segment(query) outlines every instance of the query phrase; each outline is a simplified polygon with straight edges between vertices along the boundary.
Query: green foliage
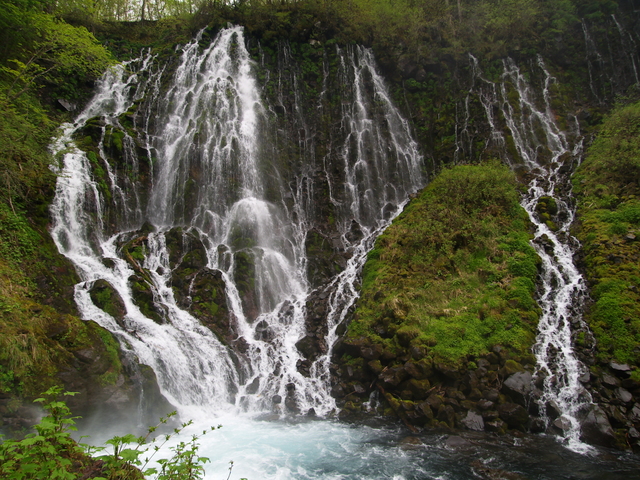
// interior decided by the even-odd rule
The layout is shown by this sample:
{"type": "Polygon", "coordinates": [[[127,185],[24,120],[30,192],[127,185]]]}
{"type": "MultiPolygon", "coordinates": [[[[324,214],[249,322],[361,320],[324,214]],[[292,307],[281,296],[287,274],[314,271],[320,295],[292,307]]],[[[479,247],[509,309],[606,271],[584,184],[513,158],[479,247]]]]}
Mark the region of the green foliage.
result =
{"type": "Polygon", "coordinates": [[[348,335],[354,337],[363,335],[390,348],[420,346],[426,348],[430,356],[449,363],[464,361],[468,355],[485,355],[493,345],[499,344],[521,353],[527,350],[533,341],[539,312],[533,297],[539,259],[528,241],[526,214],[519,205],[515,179],[507,168],[495,162],[479,166],[460,166],[444,170],[405,210],[377,241],[364,267],[362,289],[355,318],[349,328],[348,335]]]}
{"type": "Polygon", "coordinates": [[[640,351],[637,347],[640,342],[640,267],[637,260],[640,252],[640,244],[637,240],[640,235],[640,153],[640,103],[619,106],[606,119],[594,142],[587,152],[587,157],[574,175],[573,182],[578,201],[579,228],[576,233],[584,248],[586,273],[592,288],[593,304],[587,314],[586,318],[596,338],[599,358],[604,361],[612,360],[637,366],[640,364],[640,351]]]}
{"type": "MultiPolygon", "coordinates": [[[[34,401],[42,404],[47,414],[36,427],[36,433],[29,434],[22,441],[7,440],[0,444],[0,477],[8,479],[22,480],[37,479],[57,479],[72,480],[78,477],[74,474],[75,464],[88,462],[81,448],[70,436],[69,431],[75,430],[74,419],[65,403],[56,399],[63,389],[57,387],[53,387],[43,394],[51,399],[47,402],[44,398],[39,398],[34,401]]],[[[74,395],[67,391],[65,395],[74,395]]]]}
{"type": "Polygon", "coordinates": [[[210,459],[198,455],[199,439],[209,431],[205,430],[199,435],[193,435],[190,440],[180,442],[169,449],[172,453],[171,457],[157,460],[159,468],[148,468],[149,463],[168,441],[193,422],[183,423],[180,428],[174,428],[173,433],[150,438],[159,427],[167,423],[176,413],[172,413],[161,419],[158,425],[149,428],[146,437],[137,437],[131,434],[113,437],[106,442],[107,447],[92,447],[85,444],[79,444],[71,438],[70,432],[75,430],[75,420],[65,402],[57,399],[61,395],[69,396],[76,393],[64,391],[59,387],[53,387],[43,394],[46,398],[39,398],[34,401],[40,403],[47,414],[35,428],[37,433],[29,434],[22,440],[6,440],[0,444],[0,477],[9,480],[33,480],[50,479],[71,480],[79,478],[93,478],[97,480],[134,480],[152,476],[158,480],[195,480],[204,478],[204,465],[210,459]],[[90,456],[108,449],[110,453],[94,457],[90,456]],[[153,452],[143,459],[143,455],[153,452]]]}

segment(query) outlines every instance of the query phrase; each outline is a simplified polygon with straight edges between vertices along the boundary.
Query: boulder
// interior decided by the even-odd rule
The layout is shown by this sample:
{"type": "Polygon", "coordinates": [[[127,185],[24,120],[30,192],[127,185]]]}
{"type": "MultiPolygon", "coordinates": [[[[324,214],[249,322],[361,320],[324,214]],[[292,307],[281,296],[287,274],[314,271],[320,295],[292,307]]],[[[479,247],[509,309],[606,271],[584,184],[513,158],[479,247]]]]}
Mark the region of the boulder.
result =
{"type": "Polygon", "coordinates": [[[466,416],[461,422],[465,427],[471,430],[480,431],[484,431],[484,422],[482,417],[476,413],[472,411],[468,411],[466,416]]]}
{"type": "Polygon", "coordinates": [[[523,406],[527,406],[527,401],[532,389],[532,374],[527,371],[521,371],[513,374],[506,379],[503,384],[503,388],[515,402],[523,406]]]}
{"type": "Polygon", "coordinates": [[[615,434],[604,411],[597,405],[592,405],[584,419],[581,422],[581,440],[587,443],[597,445],[608,447],[614,447],[616,444],[615,434]]]}
{"type": "Polygon", "coordinates": [[[510,428],[526,430],[529,419],[528,411],[522,406],[515,403],[508,402],[498,406],[498,411],[500,418],[508,424],[510,428]]]}

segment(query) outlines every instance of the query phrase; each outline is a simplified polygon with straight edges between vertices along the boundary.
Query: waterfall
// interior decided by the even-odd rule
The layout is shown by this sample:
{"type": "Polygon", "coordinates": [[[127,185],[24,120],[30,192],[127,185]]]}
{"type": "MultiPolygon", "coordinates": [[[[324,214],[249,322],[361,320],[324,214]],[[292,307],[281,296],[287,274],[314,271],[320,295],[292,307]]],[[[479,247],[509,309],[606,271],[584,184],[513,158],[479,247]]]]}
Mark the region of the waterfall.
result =
{"type": "Polygon", "coordinates": [[[482,102],[492,133],[486,147],[496,149],[515,171],[528,180],[528,189],[520,201],[535,228],[532,243],[542,261],[538,294],[538,303],[542,311],[539,322],[537,338],[533,350],[537,360],[535,377],[543,384],[536,400],[548,428],[551,414],[557,416],[554,425],[563,431],[563,442],[572,450],[586,452],[589,448],[580,441],[580,422],[591,402],[591,397],[579,380],[588,369],[578,359],[573,349],[572,336],[578,331],[588,329],[582,318],[582,309],[586,294],[585,281],[573,262],[573,257],[579,246],[577,240],[569,234],[575,211],[570,197],[569,176],[582,157],[582,140],[576,118],[571,131],[566,133],[557,126],[551,106],[550,89],[555,81],[546,68],[542,58],[538,57],[534,74],[539,78],[540,88],[536,92],[512,59],[508,58],[503,61],[503,72],[499,82],[495,83],[482,77],[476,58],[470,57],[474,77],[472,89],[482,102]],[[513,143],[510,150],[503,132],[508,132],[513,143]],[[500,112],[500,119],[495,118],[495,112],[500,112]]]}
{"type": "Polygon", "coordinates": [[[181,411],[307,413],[327,416],[336,408],[330,393],[330,352],[340,326],[355,301],[357,277],[374,240],[424,182],[422,160],[408,125],[393,104],[370,51],[361,47],[336,48],[337,65],[323,64],[323,92],[309,110],[297,86],[299,74],[287,45],[282,44],[277,61],[288,66],[289,74],[267,72],[259,83],[257,72],[267,68],[251,58],[241,26],[221,30],[207,47],[205,31],[180,49],[177,66],[168,67],[150,54],[107,71],[94,97],[73,124],[66,124],[51,148],[59,163],[51,233],[60,251],[74,263],[81,279],[74,292],[82,318],[96,321],[115,335],[125,352],[153,368],[163,395],[181,411]],[[340,265],[331,275],[311,279],[313,258],[308,253],[314,237],[340,265]],[[95,294],[97,286],[110,289],[123,306],[123,314],[107,313],[95,294]],[[325,145],[315,139],[321,128],[312,121],[322,115],[340,115],[325,145]],[[304,357],[302,346],[306,341],[320,345],[318,353],[304,357]],[[327,83],[341,84],[344,90],[334,97],[327,90],[327,83]],[[268,82],[278,82],[277,95],[266,95],[268,82]],[[320,318],[313,312],[316,299],[325,306],[320,318]],[[283,94],[285,82],[295,88],[293,96],[283,94]]]}

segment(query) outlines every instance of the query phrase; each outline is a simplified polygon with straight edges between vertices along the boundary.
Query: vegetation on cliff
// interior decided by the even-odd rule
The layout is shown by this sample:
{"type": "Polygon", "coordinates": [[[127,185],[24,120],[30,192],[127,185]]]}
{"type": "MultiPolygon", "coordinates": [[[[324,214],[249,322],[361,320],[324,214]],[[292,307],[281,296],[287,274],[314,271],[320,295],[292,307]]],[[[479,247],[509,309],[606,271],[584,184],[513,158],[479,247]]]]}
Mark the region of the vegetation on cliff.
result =
{"type": "Polygon", "coordinates": [[[590,307],[586,318],[596,338],[599,359],[606,362],[613,361],[634,366],[634,379],[640,380],[640,270],[640,102],[617,107],[606,119],[586,157],[573,178],[574,192],[578,200],[578,217],[580,221],[576,233],[583,245],[584,263],[593,303],[590,307]]]}
{"type": "Polygon", "coordinates": [[[348,330],[347,337],[364,336],[391,349],[423,348],[436,361],[456,364],[490,352],[493,346],[502,345],[523,355],[533,342],[539,312],[533,297],[538,258],[529,243],[528,218],[520,206],[514,175],[505,167],[493,162],[482,165],[460,166],[442,171],[417,199],[413,200],[397,220],[383,233],[370,253],[363,274],[362,290],[356,315],[348,330]]]}
{"type": "Polygon", "coordinates": [[[117,344],[110,334],[93,323],[82,322],[77,316],[73,302],[73,286],[78,280],[73,268],[58,252],[47,232],[48,206],[53,194],[56,177],[49,168],[51,159],[47,148],[59,122],[67,118],[58,99],[62,99],[69,106],[85,97],[90,90],[92,81],[99,77],[111,61],[111,56],[84,27],[73,27],[48,12],[48,2],[24,2],[15,0],[0,2],[0,107],[3,113],[0,119],[0,264],[0,415],[14,418],[19,423],[0,426],[12,428],[22,427],[20,397],[31,397],[61,382],[60,373],[82,371],[82,377],[100,384],[114,383],[121,371],[117,344]],[[88,366],[82,352],[97,361],[88,366]],[[61,110],[51,108],[55,103],[61,110]]]}

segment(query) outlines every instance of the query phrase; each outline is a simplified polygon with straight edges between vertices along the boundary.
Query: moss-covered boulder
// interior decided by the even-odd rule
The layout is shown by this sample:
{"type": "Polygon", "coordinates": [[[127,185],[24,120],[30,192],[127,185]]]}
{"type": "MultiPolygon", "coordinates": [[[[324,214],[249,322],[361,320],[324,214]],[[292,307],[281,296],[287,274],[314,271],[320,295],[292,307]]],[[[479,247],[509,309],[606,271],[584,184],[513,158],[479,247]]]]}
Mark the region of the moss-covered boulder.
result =
{"type": "Polygon", "coordinates": [[[110,283],[103,279],[99,279],[94,283],[89,292],[92,300],[95,305],[116,319],[117,322],[122,325],[123,318],[126,313],[126,308],[122,299],[118,292],[113,287],[110,283]]]}

